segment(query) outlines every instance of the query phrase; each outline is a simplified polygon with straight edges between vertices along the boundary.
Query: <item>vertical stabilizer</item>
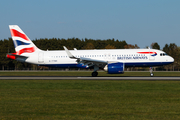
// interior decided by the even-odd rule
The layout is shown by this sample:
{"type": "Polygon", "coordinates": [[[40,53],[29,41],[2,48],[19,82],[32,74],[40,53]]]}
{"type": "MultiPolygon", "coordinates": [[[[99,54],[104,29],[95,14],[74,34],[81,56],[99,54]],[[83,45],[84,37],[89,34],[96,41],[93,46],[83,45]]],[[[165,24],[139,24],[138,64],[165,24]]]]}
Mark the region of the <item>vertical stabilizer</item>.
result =
{"type": "Polygon", "coordinates": [[[16,55],[21,55],[23,53],[32,53],[36,51],[37,50],[39,49],[35,46],[35,45],[27,36],[20,28],[18,25],[9,25],[10,30],[12,37],[16,53],[16,55]]]}

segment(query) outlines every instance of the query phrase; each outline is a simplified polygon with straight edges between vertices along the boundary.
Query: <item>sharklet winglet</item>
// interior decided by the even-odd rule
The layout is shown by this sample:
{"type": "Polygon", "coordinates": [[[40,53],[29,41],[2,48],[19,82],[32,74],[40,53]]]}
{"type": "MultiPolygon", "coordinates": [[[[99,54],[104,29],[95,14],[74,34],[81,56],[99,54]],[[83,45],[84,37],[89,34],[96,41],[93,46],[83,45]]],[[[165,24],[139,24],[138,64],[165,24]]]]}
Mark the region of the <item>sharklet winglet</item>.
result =
{"type": "Polygon", "coordinates": [[[70,58],[75,59],[79,59],[77,58],[71,54],[71,53],[64,45],[63,48],[64,48],[66,52],[69,57],[70,58]]]}

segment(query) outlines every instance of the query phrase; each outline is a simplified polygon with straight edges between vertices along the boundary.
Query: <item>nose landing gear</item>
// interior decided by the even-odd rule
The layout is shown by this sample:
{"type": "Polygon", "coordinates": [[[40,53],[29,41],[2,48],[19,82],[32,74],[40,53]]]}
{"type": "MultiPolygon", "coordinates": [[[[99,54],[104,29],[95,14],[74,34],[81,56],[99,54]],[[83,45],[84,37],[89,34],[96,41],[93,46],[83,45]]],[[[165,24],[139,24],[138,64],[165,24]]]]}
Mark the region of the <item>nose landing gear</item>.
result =
{"type": "Polygon", "coordinates": [[[150,74],[150,76],[153,77],[154,76],[152,67],[149,68],[150,74]]]}

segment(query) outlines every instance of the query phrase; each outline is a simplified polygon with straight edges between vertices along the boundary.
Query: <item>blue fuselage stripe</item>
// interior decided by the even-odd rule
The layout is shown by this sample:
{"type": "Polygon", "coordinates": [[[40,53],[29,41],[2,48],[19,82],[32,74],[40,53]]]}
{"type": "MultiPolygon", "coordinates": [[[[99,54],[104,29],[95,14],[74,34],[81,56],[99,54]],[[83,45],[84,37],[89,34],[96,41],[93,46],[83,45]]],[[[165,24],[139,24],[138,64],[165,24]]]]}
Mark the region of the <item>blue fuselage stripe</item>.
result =
{"type": "Polygon", "coordinates": [[[142,63],[125,63],[125,67],[147,67],[160,66],[166,65],[171,63],[173,62],[146,62],[142,63]]]}
{"type": "MultiPolygon", "coordinates": [[[[166,65],[171,63],[173,62],[149,62],[139,63],[135,62],[137,63],[125,63],[125,67],[148,67],[159,66],[166,65]]],[[[66,68],[79,68],[77,65],[79,64],[45,64],[41,66],[53,67],[66,68]]]]}

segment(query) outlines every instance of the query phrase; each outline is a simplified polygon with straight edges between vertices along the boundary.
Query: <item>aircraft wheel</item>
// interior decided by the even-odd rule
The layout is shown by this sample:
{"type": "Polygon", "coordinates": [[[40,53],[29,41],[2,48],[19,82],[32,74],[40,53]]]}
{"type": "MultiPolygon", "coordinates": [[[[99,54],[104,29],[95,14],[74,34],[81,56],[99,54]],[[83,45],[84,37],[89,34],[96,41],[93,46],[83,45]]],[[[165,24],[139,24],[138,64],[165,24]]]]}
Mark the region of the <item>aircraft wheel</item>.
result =
{"type": "Polygon", "coordinates": [[[92,77],[97,77],[98,73],[99,72],[92,72],[92,77]]]}
{"type": "Polygon", "coordinates": [[[155,75],[152,73],[150,73],[150,76],[153,77],[155,75]]]}

